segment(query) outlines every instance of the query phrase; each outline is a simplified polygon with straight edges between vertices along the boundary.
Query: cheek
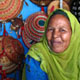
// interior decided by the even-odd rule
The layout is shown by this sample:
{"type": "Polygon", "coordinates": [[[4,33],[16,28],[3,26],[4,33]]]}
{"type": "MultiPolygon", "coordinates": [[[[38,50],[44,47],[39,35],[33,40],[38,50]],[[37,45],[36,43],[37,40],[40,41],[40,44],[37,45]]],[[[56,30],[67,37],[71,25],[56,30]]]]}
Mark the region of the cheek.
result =
{"type": "Polygon", "coordinates": [[[63,40],[64,41],[69,44],[71,37],[71,33],[66,33],[68,34],[64,34],[62,38],[63,40]]]}
{"type": "Polygon", "coordinates": [[[51,32],[47,32],[46,36],[48,41],[50,41],[52,36],[52,33],[51,32]]]}

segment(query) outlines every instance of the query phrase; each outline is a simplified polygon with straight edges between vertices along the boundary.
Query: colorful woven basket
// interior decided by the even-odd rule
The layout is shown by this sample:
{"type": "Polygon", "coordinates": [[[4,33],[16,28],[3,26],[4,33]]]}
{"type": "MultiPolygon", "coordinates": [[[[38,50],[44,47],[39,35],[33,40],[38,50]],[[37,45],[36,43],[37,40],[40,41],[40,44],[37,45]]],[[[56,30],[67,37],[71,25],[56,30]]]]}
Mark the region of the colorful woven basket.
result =
{"type": "Polygon", "coordinates": [[[40,6],[46,6],[53,0],[31,0],[32,2],[40,6]]]}
{"type": "MultiPolygon", "coordinates": [[[[47,11],[48,15],[53,11],[56,9],[60,8],[60,1],[58,0],[54,0],[56,1],[52,1],[48,6],[48,7],[47,11]]],[[[65,9],[69,11],[70,9],[69,5],[64,1],[63,2],[63,9],[65,9]]]]}
{"type": "Polygon", "coordinates": [[[18,16],[18,15],[20,12],[22,8],[23,4],[23,0],[0,0],[0,21],[3,22],[1,21],[6,21],[17,16],[18,16]]]}
{"type": "Polygon", "coordinates": [[[26,20],[24,26],[24,31],[22,33],[22,38],[26,46],[29,48],[34,44],[37,42],[39,42],[44,33],[44,27],[45,29],[44,25],[47,18],[47,14],[46,16],[45,12],[41,11],[42,12],[37,12],[29,16],[26,20]]]}
{"type": "Polygon", "coordinates": [[[4,48],[6,54],[10,60],[16,63],[20,63],[24,57],[24,49],[19,41],[9,36],[10,37],[7,36],[3,38],[3,45],[5,45],[4,48]],[[16,47],[15,48],[15,46],[16,46],[16,47]]]}
{"type": "Polygon", "coordinates": [[[28,17],[24,25],[24,31],[29,38],[35,41],[40,41],[40,39],[43,35],[44,31],[44,24],[47,18],[47,15],[43,12],[38,12],[36,13],[35,13],[28,17]]]}
{"type": "Polygon", "coordinates": [[[20,42],[17,40],[9,36],[4,36],[6,37],[0,37],[0,74],[2,74],[2,71],[5,71],[5,73],[10,73],[17,69],[20,63],[22,63],[22,61],[24,57],[24,50],[20,42]]]}

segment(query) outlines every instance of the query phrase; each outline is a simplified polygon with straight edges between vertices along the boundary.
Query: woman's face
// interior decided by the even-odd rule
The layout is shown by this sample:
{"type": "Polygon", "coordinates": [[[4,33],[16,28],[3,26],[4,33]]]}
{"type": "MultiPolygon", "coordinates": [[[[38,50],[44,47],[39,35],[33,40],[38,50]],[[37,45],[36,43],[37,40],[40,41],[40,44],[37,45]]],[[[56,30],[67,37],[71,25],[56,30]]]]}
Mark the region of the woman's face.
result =
{"type": "Polygon", "coordinates": [[[50,19],[48,26],[46,35],[47,37],[49,47],[55,52],[58,53],[60,53],[67,49],[69,45],[71,36],[71,29],[69,20],[64,16],[59,14],[58,14],[54,16],[50,19]]]}

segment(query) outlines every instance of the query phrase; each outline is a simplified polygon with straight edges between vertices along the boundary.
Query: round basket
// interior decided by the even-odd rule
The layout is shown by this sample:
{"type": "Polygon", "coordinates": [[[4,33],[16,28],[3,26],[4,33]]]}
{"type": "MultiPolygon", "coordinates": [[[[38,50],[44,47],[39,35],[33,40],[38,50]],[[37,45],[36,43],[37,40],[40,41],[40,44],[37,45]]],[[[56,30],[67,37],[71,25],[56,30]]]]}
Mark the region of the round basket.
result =
{"type": "Polygon", "coordinates": [[[3,45],[3,41],[4,43],[3,38],[5,37],[0,37],[0,74],[2,74],[2,71],[5,71],[6,73],[10,73],[17,69],[18,65],[18,64],[12,62],[8,57],[5,52],[4,46],[6,45],[3,45]]]}
{"type": "Polygon", "coordinates": [[[36,13],[35,13],[28,17],[24,25],[24,31],[29,38],[35,41],[40,41],[40,39],[43,35],[44,31],[44,24],[47,18],[47,15],[43,12],[38,12],[36,13]]]}
{"type": "Polygon", "coordinates": [[[53,0],[31,0],[32,2],[40,6],[46,6],[53,0]]]}
{"type": "MultiPolygon", "coordinates": [[[[48,15],[53,11],[56,9],[60,8],[60,1],[56,0],[57,1],[52,1],[48,6],[48,7],[47,11],[48,15]]],[[[70,8],[68,4],[64,1],[63,2],[63,9],[65,9],[69,11],[70,11],[70,8]]]]}
{"type": "Polygon", "coordinates": [[[18,16],[18,15],[20,12],[22,8],[23,4],[23,0],[0,0],[0,20],[1,22],[5,21],[10,20],[10,19],[15,17],[18,16]]]}
{"type": "Polygon", "coordinates": [[[9,36],[7,36],[3,38],[3,45],[5,45],[4,48],[5,52],[9,59],[15,63],[21,63],[24,57],[24,49],[19,41],[9,36]]]}

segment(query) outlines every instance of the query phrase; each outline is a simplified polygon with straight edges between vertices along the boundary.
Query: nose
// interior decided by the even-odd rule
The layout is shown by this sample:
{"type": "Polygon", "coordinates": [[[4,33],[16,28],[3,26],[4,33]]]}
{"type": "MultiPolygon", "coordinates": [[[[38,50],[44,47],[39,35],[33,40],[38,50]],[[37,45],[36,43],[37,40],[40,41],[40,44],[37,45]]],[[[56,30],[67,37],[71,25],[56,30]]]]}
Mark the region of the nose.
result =
{"type": "Polygon", "coordinates": [[[60,34],[58,30],[54,30],[52,36],[54,38],[56,38],[60,36],[60,34]]]}

